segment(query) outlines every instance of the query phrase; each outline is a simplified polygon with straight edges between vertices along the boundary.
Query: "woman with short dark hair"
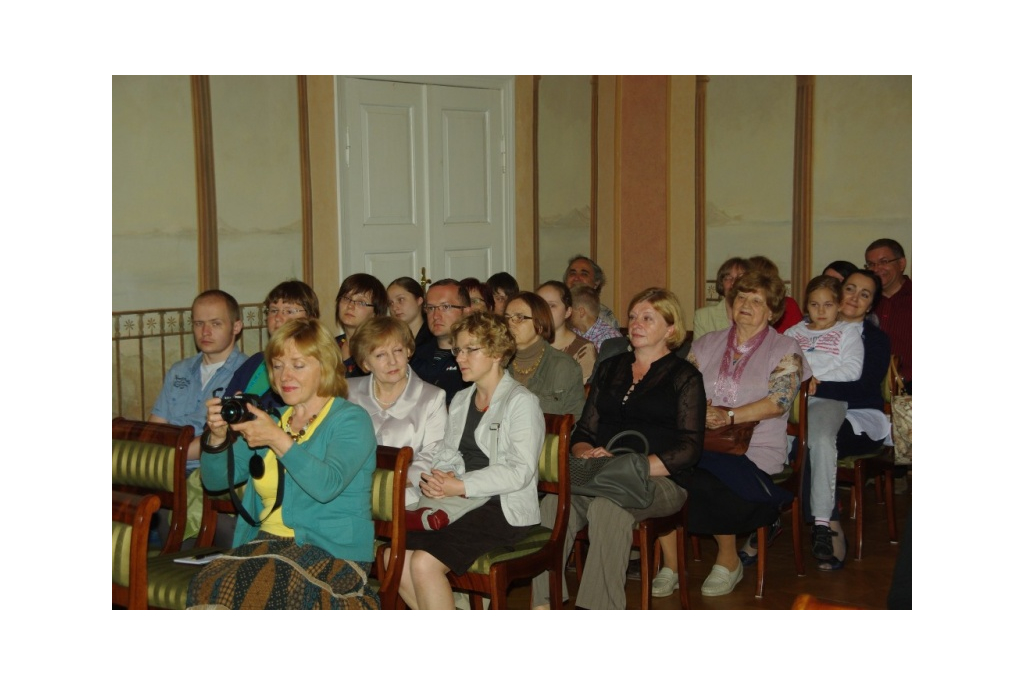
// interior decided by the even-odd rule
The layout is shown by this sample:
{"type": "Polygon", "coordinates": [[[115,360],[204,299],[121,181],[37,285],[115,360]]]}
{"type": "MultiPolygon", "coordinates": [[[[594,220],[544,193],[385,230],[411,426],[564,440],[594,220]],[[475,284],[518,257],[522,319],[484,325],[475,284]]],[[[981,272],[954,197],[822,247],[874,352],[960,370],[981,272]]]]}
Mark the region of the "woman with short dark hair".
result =
{"type": "Polygon", "coordinates": [[[383,316],[387,314],[388,294],[382,283],[374,276],[364,273],[349,275],[341,284],[335,302],[336,323],[342,328],[342,333],[335,338],[336,342],[341,350],[348,378],[366,375],[360,368],[351,354],[348,341],[361,323],[374,316],[383,316]]]}

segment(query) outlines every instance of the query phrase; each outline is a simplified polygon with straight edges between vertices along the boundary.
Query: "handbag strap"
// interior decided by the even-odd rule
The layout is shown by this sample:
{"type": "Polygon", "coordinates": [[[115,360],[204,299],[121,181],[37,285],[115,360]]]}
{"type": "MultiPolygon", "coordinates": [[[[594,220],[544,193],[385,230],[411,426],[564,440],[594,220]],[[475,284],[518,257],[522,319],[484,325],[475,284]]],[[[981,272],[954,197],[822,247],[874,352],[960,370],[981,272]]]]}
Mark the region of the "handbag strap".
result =
{"type": "Polygon", "coordinates": [[[892,381],[890,387],[890,391],[893,396],[903,395],[906,394],[904,382],[898,370],[898,355],[891,355],[890,358],[889,372],[889,377],[892,381]]]}
{"type": "Polygon", "coordinates": [[[618,442],[623,441],[629,438],[638,438],[641,442],[643,446],[641,453],[646,456],[650,452],[648,440],[644,434],[635,430],[624,430],[613,436],[606,444],[605,449],[614,454],[619,454],[639,451],[624,447],[615,448],[614,445],[618,442]]]}

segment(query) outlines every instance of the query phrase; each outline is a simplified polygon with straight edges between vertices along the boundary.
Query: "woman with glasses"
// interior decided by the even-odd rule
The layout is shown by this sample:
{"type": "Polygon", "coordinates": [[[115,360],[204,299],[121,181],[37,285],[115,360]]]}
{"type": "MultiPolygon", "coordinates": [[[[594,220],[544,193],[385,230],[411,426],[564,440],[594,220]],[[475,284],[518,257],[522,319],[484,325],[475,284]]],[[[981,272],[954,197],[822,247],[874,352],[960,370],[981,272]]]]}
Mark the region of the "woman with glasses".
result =
{"type": "Polygon", "coordinates": [[[336,297],[336,322],[342,329],[342,333],[334,339],[341,350],[347,377],[355,377],[366,375],[359,367],[350,351],[349,340],[359,325],[371,317],[387,315],[388,294],[382,283],[374,276],[364,273],[357,273],[349,276],[342,282],[336,297]]]}
{"type": "Polygon", "coordinates": [[[495,308],[495,300],[490,286],[476,278],[464,278],[460,281],[460,285],[466,289],[470,299],[470,309],[473,311],[489,311],[493,312],[495,308]]]}
{"type": "Polygon", "coordinates": [[[477,312],[452,324],[455,356],[464,380],[473,384],[456,395],[450,406],[443,446],[435,459],[432,471],[421,478],[421,505],[446,498],[485,498],[487,502],[437,531],[409,531],[407,538],[407,554],[399,589],[401,597],[412,609],[454,609],[454,597],[446,576],[450,572],[464,574],[478,557],[490,550],[515,545],[540,521],[537,490],[538,464],[546,427],[537,397],[514,380],[505,369],[517,346],[503,319],[489,312],[477,312]]]}
{"type": "MultiPolygon", "coordinates": [[[[264,301],[264,317],[270,337],[286,322],[294,319],[311,318],[318,319],[320,314],[318,299],[312,288],[303,282],[296,280],[289,280],[279,284],[272,289],[264,301]]],[[[261,406],[278,408],[282,407],[282,401],[270,387],[268,370],[264,362],[264,355],[262,351],[258,351],[242,364],[235,372],[231,380],[223,392],[223,396],[230,396],[240,393],[253,394],[261,397],[261,406]]]]}
{"type": "Polygon", "coordinates": [[[734,283],[750,269],[750,264],[746,259],[739,257],[734,257],[727,260],[719,267],[716,278],[715,289],[720,298],[717,304],[707,306],[697,309],[694,316],[694,341],[713,331],[728,329],[732,324],[732,316],[727,297],[734,283]]]}
{"type": "Polygon", "coordinates": [[[584,387],[581,367],[569,355],[554,348],[551,344],[554,340],[554,328],[550,306],[539,295],[529,292],[521,292],[508,301],[504,315],[516,343],[516,353],[511,362],[509,369],[514,379],[525,386],[539,398],[542,412],[553,414],[572,414],[578,420],[585,401],[584,387]]]}
{"type": "Polygon", "coordinates": [[[233,542],[234,548],[201,569],[190,584],[187,601],[189,607],[250,609],[379,608],[379,601],[366,582],[373,557],[374,528],[370,515],[370,497],[376,447],[371,419],[363,409],[345,400],[347,388],[340,351],[323,325],[315,320],[289,320],[274,332],[265,350],[271,385],[286,405],[279,419],[250,404],[245,405],[253,418],[229,425],[222,415],[222,399],[216,398],[207,401],[207,429],[202,439],[201,472],[204,485],[215,492],[246,484],[233,542]]]}
{"type": "Polygon", "coordinates": [[[506,272],[499,272],[488,278],[486,283],[491,288],[494,300],[494,312],[500,315],[504,313],[505,306],[508,300],[520,292],[519,284],[512,275],[506,272]]]}

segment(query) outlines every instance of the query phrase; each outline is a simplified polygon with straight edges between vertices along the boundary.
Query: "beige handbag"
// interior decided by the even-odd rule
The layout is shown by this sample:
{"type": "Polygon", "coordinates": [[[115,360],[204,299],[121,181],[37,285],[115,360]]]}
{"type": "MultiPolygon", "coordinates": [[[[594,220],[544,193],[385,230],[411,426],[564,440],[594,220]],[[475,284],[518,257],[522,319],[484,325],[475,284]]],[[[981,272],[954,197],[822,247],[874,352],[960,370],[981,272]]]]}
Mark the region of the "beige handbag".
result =
{"type": "Polygon", "coordinates": [[[906,394],[903,380],[896,371],[897,358],[893,355],[890,366],[890,377],[893,381],[893,394],[890,401],[892,414],[893,438],[895,456],[893,461],[897,465],[911,465],[912,461],[912,396],[906,394]]]}

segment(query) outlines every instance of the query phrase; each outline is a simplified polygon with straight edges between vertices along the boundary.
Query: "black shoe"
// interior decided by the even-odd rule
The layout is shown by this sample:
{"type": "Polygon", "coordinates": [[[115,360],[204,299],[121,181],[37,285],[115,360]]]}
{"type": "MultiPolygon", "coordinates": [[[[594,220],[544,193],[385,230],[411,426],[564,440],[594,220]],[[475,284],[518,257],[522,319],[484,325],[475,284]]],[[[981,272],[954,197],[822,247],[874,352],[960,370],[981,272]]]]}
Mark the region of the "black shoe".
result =
{"type": "Polygon", "coordinates": [[[839,534],[831,530],[829,526],[819,524],[814,526],[812,537],[812,556],[819,561],[827,562],[834,558],[832,537],[839,534]]]}

